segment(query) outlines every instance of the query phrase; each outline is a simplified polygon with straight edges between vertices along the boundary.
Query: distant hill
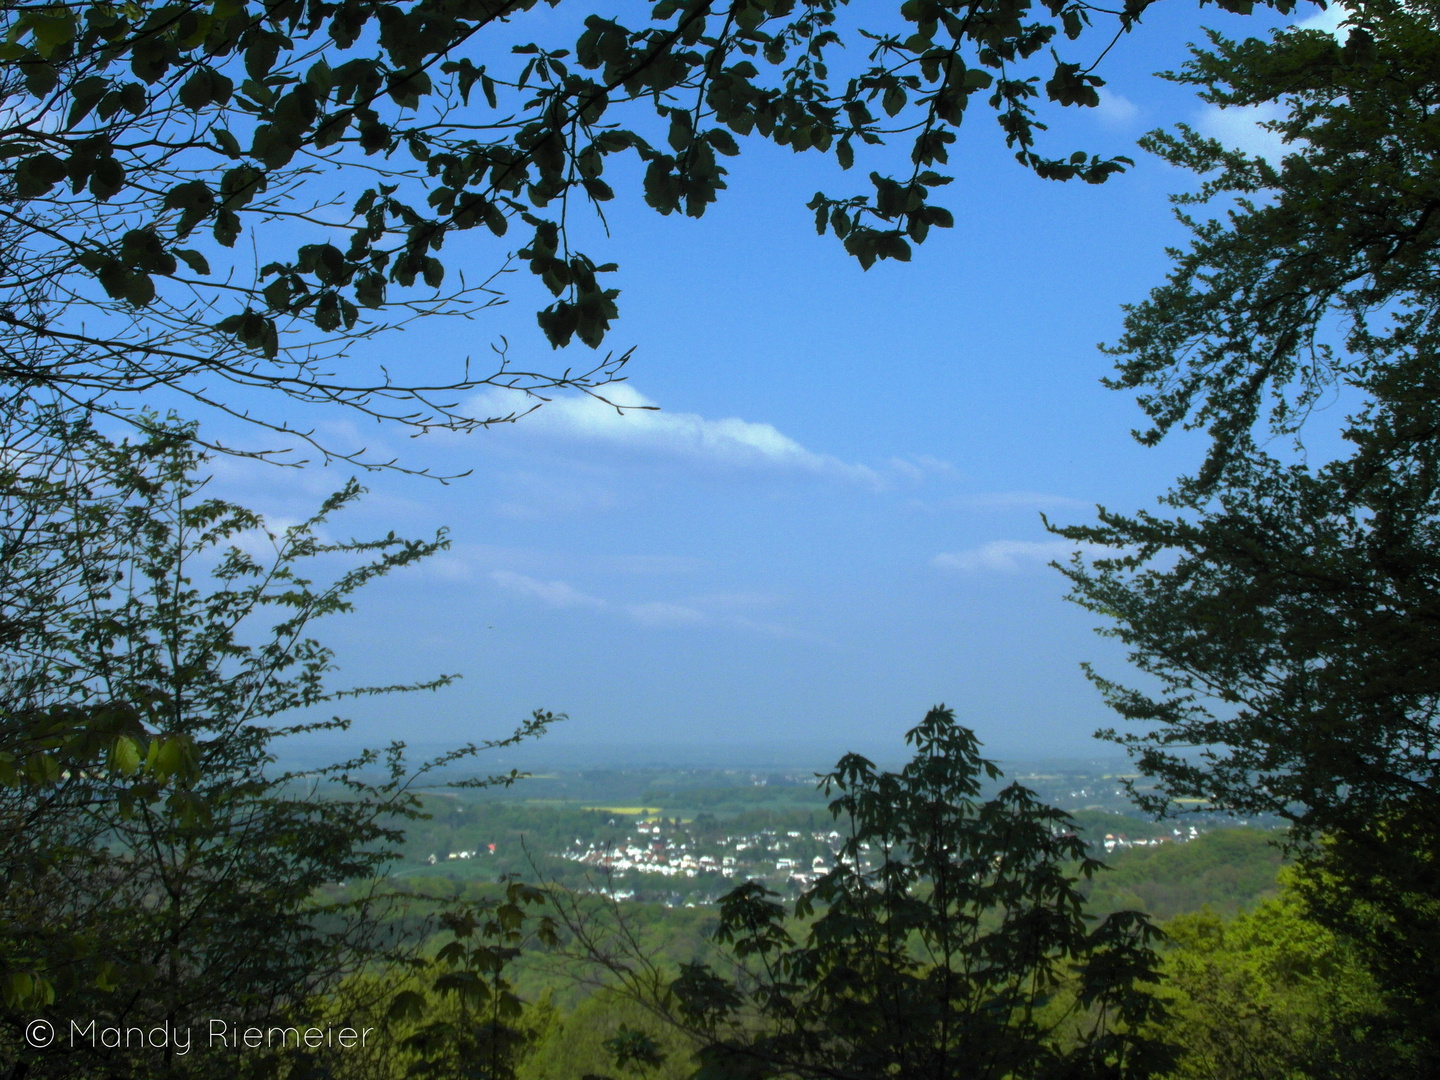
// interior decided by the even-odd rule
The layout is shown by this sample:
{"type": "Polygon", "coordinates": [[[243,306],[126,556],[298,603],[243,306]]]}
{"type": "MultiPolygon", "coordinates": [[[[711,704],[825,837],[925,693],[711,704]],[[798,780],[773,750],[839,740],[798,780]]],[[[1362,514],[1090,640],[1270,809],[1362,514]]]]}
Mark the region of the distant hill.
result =
{"type": "Polygon", "coordinates": [[[1122,849],[1101,856],[1110,869],[1099,874],[1088,890],[1088,909],[1099,916],[1127,908],[1145,911],[1158,921],[1206,908],[1227,916],[1251,907],[1276,891],[1276,876],[1284,861],[1273,841],[1277,834],[1250,828],[1228,828],[1205,833],[1188,842],[1122,849]]]}

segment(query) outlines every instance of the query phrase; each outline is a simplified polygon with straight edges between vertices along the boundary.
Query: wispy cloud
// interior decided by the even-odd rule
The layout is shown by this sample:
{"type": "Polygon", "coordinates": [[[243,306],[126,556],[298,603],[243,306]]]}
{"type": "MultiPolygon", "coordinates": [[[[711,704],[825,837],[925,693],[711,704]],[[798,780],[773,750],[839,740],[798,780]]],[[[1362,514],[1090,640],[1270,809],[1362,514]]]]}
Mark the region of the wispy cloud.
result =
{"type": "Polygon", "coordinates": [[[596,560],[596,564],[606,570],[624,574],[642,576],[685,575],[694,574],[709,565],[704,559],[688,556],[644,555],[606,557],[596,560]]]}
{"type": "Polygon", "coordinates": [[[1225,107],[1210,106],[1197,117],[1195,127],[1204,135],[1217,140],[1227,147],[1277,163],[1286,155],[1295,151],[1294,144],[1286,144],[1280,135],[1264,125],[1284,117],[1287,110],[1282,104],[1266,103],[1261,105],[1225,107]]]}
{"type": "Polygon", "coordinates": [[[607,606],[604,601],[581,592],[565,582],[559,580],[546,582],[521,574],[504,570],[497,570],[490,573],[490,579],[502,589],[520,596],[538,600],[549,606],[557,608],[602,608],[607,606]]]}
{"type": "Polygon", "coordinates": [[[546,580],[509,570],[500,569],[489,572],[488,579],[504,592],[557,609],[585,609],[603,611],[647,629],[666,630],[685,630],[701,628],[720,628],[784,640],[824,641],[781,624],[753,619],[743,612],[774,605],[778,597],[767,593],[716,593],[683,597],[677,600],[609,601],[583,592],[563,580],[546,580]]]}
{"type": "Polygon", "coordinates": [[[724,592],[700,595],[689,598],[686,602],[708,609],[730,611],[753,610],[772,606],[778,602],[780,597],[772,593],[760,592],[724,592]]]}
{"type": "Polygon", "coordinates": [[[891,457],[887,463],[888,468],[899,476],[917,483],[930,474],[953,474],[955,470],[951,463],[925,455],[915,455],[907,458],[891,457]]]}
{"type": "MultiPolygon", "coordinates": [[[[1203,134],[1218,140],[1227,147],[1240,150],[1250,155],[1262,157],[1276,164],[1287,154],[1296,152],[1302,144],[1285,143],[1281,136],[1265,125],[1284,117],[1288,109],[1281,103],[1268,103],[1254,106],[1208,107],[1196,118],[1195,127],[1203,134]]],[[[1344,5],[1332,2],[1327,9],[1317,12],[1294,24],[1296,28],[1323,31],[1343,41],[1350,31],[1340,25],[1352,14],[1344,5]]]]}
{"type": "Polygon", "coordinates": [[[613,509],[619,501],[610,477],[572,468],[553,472],[529,470],[506,472],[496,476],[507,495],[495,503],[493,508],[503,517],[523,521],[550,520],[576,514],[591,514],[613,509]]]}
{"type": "Polygon", "coordinates": [[[831,645],[826,639],[777,623],[753,619],[728,608],[756,603],[754,598],[719,596],[695,597],[686,603],[654,602],[627,605],[626,611],[634,622],[645,628],[674,630],[713,627],[785,641],[797,641],[821,645],[831,645]]]}
{"type": "Polygon", "coordinates": [[[1117,92],[1104,87],[1099,91],[1100,103],[1093,112],[1105,125],[1113,127],[1126,127],[1140,115],[1140,109],[1135,103],[1117,92]]]}
{"type": "Polygon", "coordinates": [[[1077,552],[1093,555],[1114,554],[1113,550],[1096,545],[1078,544],[1069,540],[1035,541],[1000,540],[990,542],[975,548],[952,553],[942,553],[934,557],[932,564],[940,569],[965,573],[982,573],[987,572],[1016,573],[1026,569],[1044,565],[1056,560],[1065,560],[1077,552]]]}
{"type": "Polygon", "coordinates": [[[1034,513],[1046,511],[1054,513],[1093,510],[1095,504],[1083,500],[1051,493],[1028,491],[993,491],[951,495],[931,499],[911,498],[905,504],[908,509],[928,514],[958,511],[981,514],[1021,513],[1033,517],[1034,513]]]}
{"type": "MultiPolygon", "coordinates": [[[[654,402],[626,384],[606,388],[608,403],[585,395],[556,397],[523,419],[518,428],[531,436],[606,444],[729,467],[797,470],[882,487],[887,482],[881,471],[810,450],[772,425],[733,417],[712,420],[695,413],[658,411],[654,402]]],[[[475,415],[504,415],[529,409],[536,402],[512,391],[495,390],[477,398],[469,406],[475,415]]]]}
{"type": "Polygon", "coordinates": [[[631,617],[642,626],[651,627],[675,627],[704,625],[711,621],[710,617],[700,610],[680,604],[661,602],[628,605],[627,609],[631,617]]]}
{"type": "MultiPolygon", "coordinates": [[[[231,536],[224,547],[234,547],[263,565],[269,564],[275,560],[285,545],[287,532],[291,529],[303,525],[307,519],[272,514],[264,517],[260,528],[246,530],[231,536]]],[[[322,525],[311,529],[311,534],[322,543],[331,543],[335,540],[322,525]]]]}
{"type": "Polygon", "coordinates": [[[1090,509],[1092,504],[1070,497],[1041,492],[1025,491],[1001,491],[997,492],[984,492],[958,496],[952,500],[955,505],[977,510],[1041,510],[1049,508],[1056,509],[1090,509]]]}
{"type": "Polygon", "coordinates": [[[1346,5],[1332,1],[1326,9],[1316,12],[1295,24],[1297,28],[1321,30],[1342,39],[1348,34],[1348,30],[1342,31],[1339,25],[1351,16],[1351,10],[1346,5]]]}

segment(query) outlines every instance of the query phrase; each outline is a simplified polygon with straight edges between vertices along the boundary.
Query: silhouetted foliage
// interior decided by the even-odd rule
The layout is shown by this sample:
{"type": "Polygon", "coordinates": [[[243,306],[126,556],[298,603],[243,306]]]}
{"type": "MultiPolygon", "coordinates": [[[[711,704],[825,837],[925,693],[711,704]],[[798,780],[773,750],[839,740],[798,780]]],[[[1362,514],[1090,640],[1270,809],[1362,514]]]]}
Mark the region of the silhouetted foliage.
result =
{"type": "MultiPolygon", "coordinates": [[[[295,772],[276,767],[273,745],[289,735],[344,728],[344,720],[289,717],[358,696],[440,688],[451,676],[407,686],[329,688],[334,655],[309,634],[315,620],[348,611],[357,588],[443,548],[444,540],[327,541],[321,527],[361,494],[353,482],[326,501],[313,518],[273,534],[253,512],[203,495],[199,460],[187,430],[162,431],[139,444],[110,442],[81,424],[63,442],[70,457],[9,458],[10,511],[0,535],[29,554],[20,586],[49,583],[49,592],[28,591],[0,646],[0,751],[8,768],[0,793],[3,1022],[12,1034],[38,1015],[67,1033],[70,1019],[107,1027],[270,1022],[303,1013],[309,997],[384,951],[388,898],[376,888],[409,820],[423,812],[412,786],[421,774],[481,750],[469,745],[413,770],[404,765],[403,743],[326,768],[295,772]],[[25,548],[27,496],[44,498],[49,542],[25,548]],[[307,568],[347,562],[329,584],[316,583],[307,568]],[[373,884],[327,897],[325,888],[351,879],[373,884]]],[[[150,1069],[200,1075],[234,1067],[225,1053],[174,1056],[156,1048],[106,1048],[93,1034],[62,1056],[35,1054],[32,1073],[64,1075],[150,1069]]],[[[552,718],[538,713],[513,738],[539,733],[552,718]]]]}
{"type": "Polygon", "coordinates": [[[1175,78],[1221,106],[1277,106],[1280,116],[1266,125],[1288,144],[1276,162],[1234,151],[1185,127],[1148,137],[1149,149],[1205,178],[1181,207],[1214,205],[1218,217],[1183,216],[1194,234],[1166,284],[1129,311],[1115,386],[1141,391],[1152,443],[1176,428],[1204,429],[1210,439],[1206,461],[1164,498],[1168,514],[1101,512],[1099,525],[1059,530],[1073,539],[1118,549],[1115,557],[1066,567],[1077,602],[1102,615],[1149,679],[1144,689],[1093,675],[1109,702],[1134,728],[1101,733],[1125,745],[1158,787],[1138,800],[1147,810],[1173,810],[1176,797],[1207,800],[1207,808],[1284,817],[1321,886],[1305,892],[1318,919],[1354,935],[1399,1008],[1410,1009],[1440,1049],[1440,982],[1420,956],[1434,956],[1433,914],[1440,903],[1440,659],[1434,630],[1440,615],[1440,399],[1437,199],[1440,6],[1365,0],[1350,7],[1344,43],[1320,31],[1291,29],[1237,43],[1214,35],[1175,78]],[[1344,411],[1336,446],[1312,438],[1330,401],[1344,411]]]}
{"type": "MultiPolygon", "coordinates": [[[[399,5],[327,0],[138,1],[127,3],[0,4],[0,94],[8,118],[0,139],[0,382],[130,417],[133,395],[166,386],[193,402],[313,442],[285,410],[252,409],[247,391],[257,388],[307,404],[335,404],[416,427],[470,428],[510,417],[471,417],[459,395],[480,385],[594,390],[613,378],[624,358],[606,357],[587,371],[520,371],[505,360],[482,375],[457,362],[448,375],[384,366],[356,373],[350,345],[389,325],[446,312],[469,315],[497,300],[496,273],[521,261],[553,298],[537,317],[550,343],[600,346],[618,312],[613,265],[576,248],[575,217],[586,206],[601,220],[615,192],[604,174],[617,154],[643,165],[642,197],[655,211],[700,216],[725,187],[724,157],[737,155],[746,136],[831,155],[846,170],[871,146],[899,138],[910,155],[880,156],[859,194],[816,195],[809,205],[821,232],[833,231],[861,264],[907,258],[933,227],[950,227],[953,212],[932,202],[967,110],[984,103],[1022,164],[1044,177],[1100,182],[1129,163],[1077,151],[1050,158],[1037,149],[1037,101],[1090,108],[1099,104],[1097,59],[1138,22],[1144,2],[1112,12],[1069,0],[933,0],[867,8],[868,27],[840,0],[666,0],[621,19],[583,9],[541,18],[537,0],[417,0],[399,5]],[[1081,58],[1063,59],[1053,50],[1062,38],[1085,41],[1081,58]],[[468,279],[456,266],[474,266],[479,235],[486,270],[468,279]]],[[[1250,11],[1250,0],[1221,0],[1227,10],[1250,11]]]]}
{"type": "Polygon", "coordinates": [[[939,706],[906,736],[916,755],[900,773],[881,772],[859,755],[846,755],[823,781],[835,817],[847,833],[837,864],[788,909],[759,882],[745,882],[722,899],[716,941],[723,963],[692,962],[668,980],[626,945],[623,932],[606,934],[576,906],[567,909],[567,925],[589,958],[616,975],[629,992],[680,1027],[699,1045],[699,1078],[908,1076],[932,1078],[1148,1076],[1170,1060],[1163,1044],[1139,1031],[1162,1014],[1149,986],[1155,977],[1154,930],[1142,914],[1120,911],[1093,925],[1084,915],[1079,883],[1099,870],[1063,812],[1041,804],[1024,788],[1013,784],[989,801],[978,800],[982,781],[1000,774],[949,710],[939,706]]]}

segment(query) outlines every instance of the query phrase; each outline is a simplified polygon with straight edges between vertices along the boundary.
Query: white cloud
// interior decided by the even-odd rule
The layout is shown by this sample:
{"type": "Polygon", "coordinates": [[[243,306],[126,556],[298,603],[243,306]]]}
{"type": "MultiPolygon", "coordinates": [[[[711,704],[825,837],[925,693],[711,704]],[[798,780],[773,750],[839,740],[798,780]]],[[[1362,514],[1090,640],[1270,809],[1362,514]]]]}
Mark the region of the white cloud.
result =
{"type": "Polygon", "coordinates": [[[1092,505],[1081,500],[1042,492],[1020,491],[1002,491],[998,492],[984,492],[955,497],[954,504],[977,510],[1042,510],[1046,508],[1089,509],[1092,505]]]}
{"type": "Polygon", "coordinates": [[[689,598],[689,602],[706,608],[725,610],[747,610],[773,606],[779,598],[775,594],[759,592],[730,592],[728,593],[713,593],[689,598]]]}
{"type": "MultiPolygon", "coordinates": [[[[605,388],[605,401],[585,395],[556,397],[524,418],[518,427],[529,434],[571,440],[603,443],[733,467],[794,469],[879,486],[885,484],[881,473],[866,466],[846,463],[832,456],[815,453],[769,424],[735,418],[709,419],[693,413],[659,411],[655,403],[625,383],[605,388]]],[[[513,391],[493,390],[470,402],[471,415],[506,415],[523,412],[535,405],[535,400],[513,391]]]]}
{"type": "Polygon", "coordinates": [[[507,496],[495,504],[495,511],[505,517],[517,520],[549,520],[569,515],[596,513],[613,509],[617,503],[617,496],[607,476],[598,476],[573,468],[554,473],[534,471],[515,471],[501,474],[498,478],[507,490],[507,496]]]}
{"type": "Polygon", "coordinates": [[[1276,164],[1287,154],[1295,152],[1296,147],[1285,143],[1280,135],[1261,125],[1284,118],[1286,108],[1277,102],[1254,106],[1209,107],[1197,117],[1195,127],[1204,135],[1216,139],[1228,148],[1240,150],[1253,156],[1263,157],[1276,164]]]}
{"type": "Polygon", "coordinates": [[[890,469],[895,473],[913,482],[919,483],[930,473],[946,474],[954,472],[954,467],[951,463],[925,455],[915,455],[909,458],[891,457],[887,463],[890,469]]]}
{"type": "Polygon", "coordinates": [[[448,554],[437,554],[429,558],[424,565],[431,577],[444,582],[468,582],[473,578],[472,567],[465,559],[448,554]]]}
{"type": "Polygon", "coordinates": [[[583,593],[562,580],[544,580],[508,570],[494,570],[487,575],[493,583],[506,592],[559,609],[584,609],[609,612],[647,629],[681,631],[703,628],[716,628],[789,641],[804,641],[814,644],[831,645],[827,640],[772,622],[756,621],[741,612],[771,606],[778,600],[774,595],[765,593],[716,593],[681,598],[681,602],[663,601],[611,602],[583,593]]]}
{"type": "Polygon", "coordinates": [[[892,457],[889,462],[890,468],[900,475],[913,482],[920,482],[924,477],[924,470],[915,464],[902,458],[892,457]]]}
{"type": "Polygon", "coordinates": [[[905,504],[908,509],[928,514],[944,511],[960,510],[972,513],[994,513],[1021,512],[1033,517],[1036,512],[1085,511],[1093,510],[1093,503],[1071,497],[1044,492],[1022,491],[992,491],[947,496],[933,500],[911,499],[905,504]]]}
{"type": "MultiPolygon", "coordinates": [[[[284,545],[288,530],[304,525],[307,519],[274,515],[264,517],[261,528],[245,530],[232,536],[224,546],[237,548],[263,565],[274,561],[284,545]]],[[[323,527],[314,527],[310,532],[322,543],[334,542],[323,527]]]]}
{"type": "Polygon", "coordinates": [[[705,569],[708,564],[705,560],[688,556],[645,555],[607,557],[599,559],[597,565],[614,572],[637,576],[690,575],[705,569]]]}
{"type": "Polygon", "coordinates": [[[536,599],[552,607],[561,608],[583,607],[602,608],[606,606],[604,601],[584,594],[563,581],[544,582],[518,573],[502,570],[497,570],[490,573],[491,580],[504,590],[529,598],[536,599]]]}
{"type": "MultiPolygon", "coordinates": [[[[808,636],[781,625],[752,620],[742,612],[774,606],[779,598],[772,594],[759,592],[715,593],[680,597],[676,600],[606,600],[582,592],[563,580],[548,580],[505,569],[488,571],[489,580],[505,592],[558,609],[603,611],[649,629],[682,631],[702,627],[721,628],[785,640],[813,640],[808,636]]],[[[452,567],[440,576],[445,579],[461,580],[460,567],[452,567]]],[[[500,552],[481,553],[490,555],[507,554],[500,552]]]]}
{"type": "Polygon", "coordinates": [[[1028,567],[1043,565],[1056,560],[1065,560],[1078,551],[1090,555],[1115,554],[1113,550],[1096,545],[1078,544],[1068,540],[1034,541],[1000,540],[959,552],[938,554],[931,562],[938,568],[968,573],[991,572],[1017,573],[1028,567]]]}
{"type": "Polygon", "coordinates": [[[1140,112],[1139,107],[1127,98],[1115,91],[1103,88],[1099,92],[1100,102],[1093,112],[1104,124],[1114,127],[1125,127],[1137,118],[1140,112]]]}
{"type": "MultiPolygon", "coordinates": [[[[1296,144],[1286,144],[1278,134],[1264,127],[1265,123],[1281,119],[1286,113],[1285,107],[1277,102],[1254,106],[1209,107],[1197,117],[1195,126],[1201,133],[1218,140],[1227,147],[1241,150],[1251,155],[1263,157],[1277,165],[1285,155],[1298,149],[1296,144]]],[[[1328,33],[1342,41],[1348,36],[1349,30],[1340,26],[1352,13],[1340,3],[1332,3],[1324,10],[1318,11],[1293,25],[1298,29],[1318,30],[1328,33]]]]}
{"type": "Polygon", "coordinates": [[[1321,30],[1343,40],[1348,34],[1348,30],[1342,32],[1339,25],[1350,16],[1351,12],[1346,6],[1332,1],[1326,9],[1318,11],[1295,24],[1296,28],[1321,30]]]}
{"type": "Polygon", "coordinates": [[[627,610],[635,621],[643,626],[656,628],[700,625],[711,621],[704,613],[694,608],[672,603],[660,602],[629,605],[627,610]]]}
{"type": "Polygon", "coordinates": [[[684,604],[667,602],[652,602],[627,605],[626,611],[637,624],[652,629],[682,629],[702,627],[718,627],[749,634],[759,635],[783,641],[797,641],[828,646],[832,644],[825,639],[775,623],[755,620],[728,609],[768,605],[774,598],[761,595],[736,594],[695,597],[684,604]]]}

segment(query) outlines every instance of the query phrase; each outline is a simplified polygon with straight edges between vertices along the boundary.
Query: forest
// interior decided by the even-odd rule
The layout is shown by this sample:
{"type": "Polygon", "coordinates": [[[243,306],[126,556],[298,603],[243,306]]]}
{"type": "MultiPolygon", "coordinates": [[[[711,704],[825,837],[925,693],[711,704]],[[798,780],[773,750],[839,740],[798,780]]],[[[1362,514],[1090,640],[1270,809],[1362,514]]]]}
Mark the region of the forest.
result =
{"type": "Polygon", "coordinates": [[[340,737],[367,702],[419,715],[458,675],[342,683],[326,631],[366,595],[446,557],[450,533],[344,539],[365,487],[343,479],[301,520],[267,520],[211,483],[239,463],[314,478],[315,463],[464,483],[348,444],[330,415],[416,436],[481,436],[569,394],[613,405],[631,353],[603,352],[621,318],[620,267],[581,250],[611,229],[615,184],[632,183],[647,212],[698,218],[727,194],[727,165],[764,143],[829,161],[848,184],[857,158],[879,164],[853,195],[814,195],[814,227],[863,269],[909,261],[956,217],[943,203],[979,116],[1019,170],[1044,181],[1123,185],[1133,159],[1071,149],[1067,116],[1101,106],[1098,56],[1145,40],[1154,3],[1008,0],[670,0],[611,9],[533,0],[134,0],[128,3],[0,3],[0,1075],[21,1078],[699,1080],[1420,1078],[1440,1073],[1440,672],[1433,627],[1440,608],[1440,295],[1440,3],[1349,0],[1332,30],[1296,24],[1294,0],[1219,0],[1228,13],[1271,20],[1240,40],[1212,31],[1167,78],[1212,105],[1256,109],[1284,153],[1252,155],[1177,120],[1139,145],[1194,183],[1173,201],[1188,238],[1148,297],[1127,307],[1106,383],[1140,407],[1139,443],[1199,448],[1195,465],[1143,511],[1096,508],[1090,524],[1045,526],[1076,553],[1053,564],[1070,597],[1129,658],[1125,675],[1098,661],[1085,672],[1117,719],[1098,736],[1130,761],[1114,775],[1008,775],[946,704],[919,703],[891,768],[849,751],[819,774],[753,784],[684,775],[531,777],[488,761],[545,735],[565,714],[540,707],[504,735],[417,758],[401,739],[320,765],[296,764],[286,745],[340,737]],[[391,365],[363,346],[426,320],[473,317],[499,304],[513,272],[546,294],[533,319],[556,366],[514,360],[391,365]],[[489,390],[524,404],[487,416],[489,390]]]}

